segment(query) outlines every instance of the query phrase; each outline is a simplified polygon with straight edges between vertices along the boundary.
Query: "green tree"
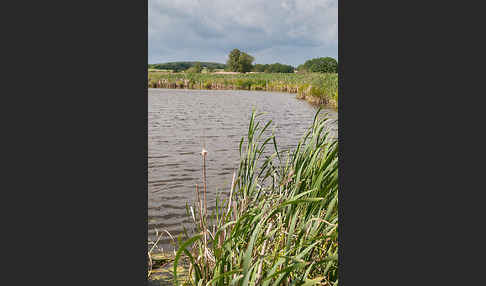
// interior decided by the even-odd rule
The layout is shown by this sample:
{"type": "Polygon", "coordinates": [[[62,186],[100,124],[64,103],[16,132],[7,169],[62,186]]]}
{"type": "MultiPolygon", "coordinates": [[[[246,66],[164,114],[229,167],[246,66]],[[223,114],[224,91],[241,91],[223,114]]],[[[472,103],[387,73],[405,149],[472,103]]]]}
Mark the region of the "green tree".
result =
{"type": "Polygon", "coordinates": [[[189,73],[201,73],[202,69],[202,68],[199,62],[196,62],[194,66],[190,67],[187,71],[189,73]]]}
{"type": "Polygon", "coordinates": [[[297,70],[300,72],[305,72],[308,70],[306,70],[304,65],[302,64],[298,66],[297,65],[297,70]]]}
{"type": "Polygon", "coordinates": [[[336,73],[337,71],[338,64],[336,60],[332,58],[328,57],[324,57],[326,58],[320,58],[318,62],[317,61],[313,67],[313,72],[330,73],[336,73]]]}
{"type": "Polygon", "coordinates": [[[239,66],[238,71],[241,72],[250,72],[252,69],[252,63],[254,60],[255,59],[251,56],[245,53],[241,53],[239,59],[239,66]]]}
{"type": "Polygon", "coordinates": [[[230,53],[228,57],[227,66],[229,71],[240,72],[248,72],[252,70],[252,63],[254,60],[254,58],[248,54],[241,51],[237,49],[233,49],[230,53]]]}
{"type": "Polygon", "coordinates": [[[276,63],[269,65],[265,72],[276,73],[293,73],[294,69],[293,67],[289,65],[284,65],[279,63],[276,63]]]}
{"type": "Polygon", "coordinates": [[[264,72],[265,70],[265,66],[267,65],[259,64],[255,64],[253,68],[253,71],[256,72],[264,72]]]}
{"type": "Polygon", "coordinates": [[[330,57],[322,57],[320,58],[316,58],[306,61],[304,64],[299,66],[299,71],[315,72],[328,73],[337,73],[338,69],[338,64],[336,60],[330,57]]]}
{"type": "Polygon", "coordinates": [[[257,72],[274,73],[293,73],[294,71],[294,67],[290,65],[286,65],[278,63],[273,63],[275,64],[255,64],[253,67],[253,71],[257,72]]]}
{"type": "Polygon", "coordinates": [[[233,49],[230,53],[228,57],[228,60],[226,64],[229,71],[237,71],[239,64],[239,59],[241,52],[237,49],[233,49]]]}

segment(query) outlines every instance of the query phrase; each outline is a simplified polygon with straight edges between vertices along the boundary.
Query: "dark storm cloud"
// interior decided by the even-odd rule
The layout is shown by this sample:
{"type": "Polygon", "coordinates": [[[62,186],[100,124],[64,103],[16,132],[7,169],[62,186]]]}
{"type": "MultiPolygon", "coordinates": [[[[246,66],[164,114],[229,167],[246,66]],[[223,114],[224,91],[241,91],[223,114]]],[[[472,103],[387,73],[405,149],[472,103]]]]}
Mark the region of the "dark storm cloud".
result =
{"type": "Polygon", "coordinates": [[[279,62],[296,66],[311,58],[325,56],[337,57],[337,34],[338,30],[337,19],[337,0],[247,0],[243,1],[231,0],[149,0],[148,22],[149,37],[149,63],[192,60],[225,62],[228,54],[232,49],[237,48],[255,56],[255,63],[270,63],[279,62]]]}

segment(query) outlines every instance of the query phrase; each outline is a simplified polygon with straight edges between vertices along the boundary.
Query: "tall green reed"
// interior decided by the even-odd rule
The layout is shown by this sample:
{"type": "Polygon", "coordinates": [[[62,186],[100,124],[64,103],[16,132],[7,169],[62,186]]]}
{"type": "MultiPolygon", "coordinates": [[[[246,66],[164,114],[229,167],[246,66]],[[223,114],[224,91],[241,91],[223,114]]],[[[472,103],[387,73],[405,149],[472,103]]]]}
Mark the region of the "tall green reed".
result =
{"type": "Polygon", "coordinates": [[[216,199],[217,206],[212,215],[207,215],[198,190],[198,200],[191,210],[196,234],[180,244],[174,263],[175,285],[179,284],[177,277],[177,267],[179,259],[184,255],[190,260],[190,279],[184,283],[193,285],[338,285],[338,279],[338,214],[337,210],[338,198],[338,142],[330,139],[325,131],[326,118],[320,118],[318,112],[311,127],[293,152],[279,152],[275,136],[264,136],[272,121],[262,126],[254,111],[250,120],[247,137],[241,140],[239,147],[241,160],[238,170],[234,175],[228,199],[216,199]],[[266,148],[272,148],[271,155],[267,155],[266,148]]]}

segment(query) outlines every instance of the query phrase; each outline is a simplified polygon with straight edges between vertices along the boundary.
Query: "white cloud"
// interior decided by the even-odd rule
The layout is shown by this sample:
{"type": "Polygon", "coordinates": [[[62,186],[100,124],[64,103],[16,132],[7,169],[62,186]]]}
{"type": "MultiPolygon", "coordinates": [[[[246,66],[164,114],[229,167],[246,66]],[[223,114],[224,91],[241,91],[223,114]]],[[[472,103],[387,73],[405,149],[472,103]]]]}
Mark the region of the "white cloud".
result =
{"type": "Polygon", "coordinates": [[[243,1],[233,0],[149,0],[149,63],[182,60],[196,60],[224,62],[229,51],[234,48],[238,48],[255,56],[257,63],[271,63],[277,60],[283,63],[297,65],[310,58],[322,56],[331,56],[337,58],[338,22],[337,0],[247,0],[243,1]]]}

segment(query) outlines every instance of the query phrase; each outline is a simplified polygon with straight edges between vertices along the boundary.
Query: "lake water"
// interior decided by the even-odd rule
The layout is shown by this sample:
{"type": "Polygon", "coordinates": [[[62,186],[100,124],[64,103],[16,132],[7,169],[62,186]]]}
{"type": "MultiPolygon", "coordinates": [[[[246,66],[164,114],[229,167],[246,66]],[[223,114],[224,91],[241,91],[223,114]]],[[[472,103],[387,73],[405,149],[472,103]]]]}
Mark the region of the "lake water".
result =
{"type": "MultiPolygon", "coordinates": [[[[247,134],[249,121],[253,107],[265,114],[260,117],[262,127],[270,118],[273,123],[269,131],[274,127],[279,150],[294,149],[300,139],[311,125],[317,108],[302,100],[295,99],[295,94],[270,92],[229,90],[148,89],[148,201],[149,239],[154,240],[155,229],[161,231],[165,229],[175,236],[182,233],[184,224],[189,231],[192,227],[191,220],[186,214],[186,203],[192,204],[195,197],[195,184],[202,186],[202,158],[200,154],[203,145],[208,152],[206,163],[207,171],[207,182],[208,210],[213,210],[216,192],[229,193],[233,172],[239,167],[239,154],[238,149],[241,138],[247,134]]],[[[327,108],[320,113],[327,113],[330,118],[328,128],[332,135],[337,138],[337,112],[327,108]]],[[[172,250],[168,238],[160,241],[159,245],[166,250],[172,250]]]]}

